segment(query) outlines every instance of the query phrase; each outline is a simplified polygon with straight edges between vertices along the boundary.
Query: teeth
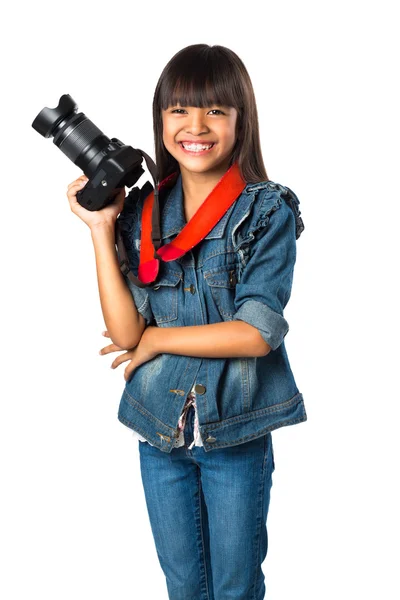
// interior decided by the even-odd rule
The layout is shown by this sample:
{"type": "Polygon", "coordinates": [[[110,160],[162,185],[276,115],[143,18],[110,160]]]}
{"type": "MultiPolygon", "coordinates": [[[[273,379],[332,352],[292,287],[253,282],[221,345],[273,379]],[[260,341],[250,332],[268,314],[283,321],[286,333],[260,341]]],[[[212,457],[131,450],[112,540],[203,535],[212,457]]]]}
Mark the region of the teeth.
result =
{"type": "Polygon", "coordinates": [[[182,146],[186,149],[192,151],[200,151],[208,149],[212,147],[214,145],[212,144],[207,145],[193,144],[186,144],[182,143],[182,146]]]}

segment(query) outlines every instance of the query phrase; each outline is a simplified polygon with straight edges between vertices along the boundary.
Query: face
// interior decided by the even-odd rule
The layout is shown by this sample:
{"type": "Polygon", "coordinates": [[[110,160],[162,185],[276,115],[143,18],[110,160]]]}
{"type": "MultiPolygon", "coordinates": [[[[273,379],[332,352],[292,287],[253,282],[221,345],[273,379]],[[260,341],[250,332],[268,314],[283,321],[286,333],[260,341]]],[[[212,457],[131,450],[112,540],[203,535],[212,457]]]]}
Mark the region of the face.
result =
{"type": "Polygon", "coordinates": [[[204,173],[208,171],[218,171],[225,172],[229,166],[229,162],[236,140],[237,109],[231,107],[216,105],[203,108],[176,105],[162,111],[163,131],[163,141],[166,148],[178,162],[182,171],[186,171],[194,173],[204,173]]]}

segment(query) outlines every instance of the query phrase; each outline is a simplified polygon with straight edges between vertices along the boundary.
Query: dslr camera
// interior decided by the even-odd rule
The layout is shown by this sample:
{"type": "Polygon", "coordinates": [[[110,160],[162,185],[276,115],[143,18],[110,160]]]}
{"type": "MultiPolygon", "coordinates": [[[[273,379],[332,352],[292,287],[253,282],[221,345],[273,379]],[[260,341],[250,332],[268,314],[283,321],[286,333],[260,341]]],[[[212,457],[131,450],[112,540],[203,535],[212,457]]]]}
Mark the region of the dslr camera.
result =
{"type": "Polygon", "coordinates": [[[53,137],[53,143],[75,164],[82,170],[89,180],[83,190],[78,191],[76,197],[78,202],[86,209],[92,211],[100,210],[112,202],[120,188],[126,187],[131,188],[144,172],[141,165],[144,158],[154,181],[154,189],[157,190],[157,167],[150,157],[143,151],[124,144],[116,138],[109,138],[83,113],[78,111],[78,106],[69,94],[65,94],[60,97],[58,106],[54,108],[45,108],[37,115],[32,124],[33,128],[45,138],[53,137]]]}

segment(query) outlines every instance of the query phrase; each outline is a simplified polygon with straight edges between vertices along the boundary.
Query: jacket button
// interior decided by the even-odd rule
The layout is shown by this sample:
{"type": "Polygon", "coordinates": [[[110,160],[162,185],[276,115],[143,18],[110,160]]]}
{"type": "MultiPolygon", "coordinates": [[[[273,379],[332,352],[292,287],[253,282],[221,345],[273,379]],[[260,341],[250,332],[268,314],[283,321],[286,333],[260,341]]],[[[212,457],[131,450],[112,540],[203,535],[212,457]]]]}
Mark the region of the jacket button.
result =
{"type": "Polygon", "coordinates": [[[205,393],[206,389],[206,387],[204,385],[200,384],[196,384],[195,387],[195,392],[201,395],[205,393]]]}
{"type": "Polygon", "coordinates": [[[191,284],[190,286],[190,290],[191,294],[195,294],[196,293],[196,289],[194,285],[195,284],[191,284]]]}
{"type": "Polygon", "coordinates": [[[154,290],[158,290],[160,287],[160,285],[156,285],[158,286],[154,286],[153,289],[154,290]]]}
{"type": "Polygon", "coordinates": [[[231,285],[236,285],[237,281],[236,275],[234,270],[230,271],[229,272],[229,281],[231,285]]]}
{"type": "Polygon", "coordinates": [[[210,436],[206,439],[206,443],[207,442],[211,443],[216,441],[216,438],[215,438],[211,436],[210,436]]]}

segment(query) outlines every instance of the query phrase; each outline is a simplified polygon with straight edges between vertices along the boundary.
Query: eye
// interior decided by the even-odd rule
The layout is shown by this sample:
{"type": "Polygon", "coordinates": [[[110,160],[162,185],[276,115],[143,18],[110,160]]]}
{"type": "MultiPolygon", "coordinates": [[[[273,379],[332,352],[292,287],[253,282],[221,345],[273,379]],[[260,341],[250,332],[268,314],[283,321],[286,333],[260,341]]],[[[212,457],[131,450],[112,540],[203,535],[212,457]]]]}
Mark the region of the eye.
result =
{"type": "MultiPolygon", "coordinates": [[[[171,113],[183,114],[180,112],[177,111],[183,111],[184,113],[184,109],[178,109],[180,108],[171,110],[171,113]]],[[[216,112],[221,114],[225,114],[224,112],[219,109],[212,109],[208,112],[216,112]]]]}

